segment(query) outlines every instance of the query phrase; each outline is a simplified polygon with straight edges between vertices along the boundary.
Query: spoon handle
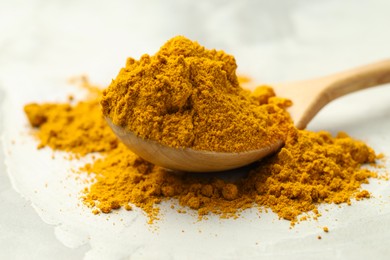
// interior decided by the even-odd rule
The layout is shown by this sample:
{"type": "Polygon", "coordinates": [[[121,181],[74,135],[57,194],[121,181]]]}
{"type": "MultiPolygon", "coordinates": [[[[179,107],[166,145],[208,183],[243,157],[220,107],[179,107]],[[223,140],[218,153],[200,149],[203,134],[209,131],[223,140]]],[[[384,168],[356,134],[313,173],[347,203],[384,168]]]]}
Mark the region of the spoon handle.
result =
{"type": "Polygon", "coordinates": [[[390,83],[390,60],[385,60],[383,61],[359,67],[343,72],[332,75],[328,77],[329,82],[328,86],[323,89],[324,92],[326,92],[327,103],[337,98],[355,91],[388,83],[390,83]]]}
{"type": "Polygon", "coordinates": [[[289,110],[291,116],[296,127],[303,130],[316,114],[327,104],[337,98],[356,91],[388,83],[390,83],[390,60],[383,61],[374,63],[331,75],[314,79],[275,85],[278,95],[289,98],[293,101],[293,105],[289,110]]]}

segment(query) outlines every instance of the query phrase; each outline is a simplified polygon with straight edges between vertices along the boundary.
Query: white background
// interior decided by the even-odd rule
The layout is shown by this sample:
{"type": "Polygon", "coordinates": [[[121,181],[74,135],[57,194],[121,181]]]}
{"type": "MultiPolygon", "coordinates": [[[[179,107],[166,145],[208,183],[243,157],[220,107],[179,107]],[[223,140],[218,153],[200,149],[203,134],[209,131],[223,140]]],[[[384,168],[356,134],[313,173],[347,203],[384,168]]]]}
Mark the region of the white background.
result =
{"type": "MultiPolygon", "coordinates": [[[[25,95],[30,94],[35,99],[33,86],[27,82],[43,82],[49,85],[72,76],[83,74],[89,75],[92,81],[105,86],[115,76],[128,55],[137,58],[144,53],[153,53],[169,38],[178,34],[182,34],[210,48],[222,49],[236,56],[240,73],[249,75],[259,82],[273,82],[306,78],[325,74],[370,62],[390,57],[390,2],[385,0],[311,1],[306,0],[288,1],[251,1],[247,0],[235,1],[173,1],[72,1],[10,1],[0,0],[0,104],[9,96],[25,95]]],[[[81,259],[91,246],[85,245],[75,249],[70,249],[61,244],[54,235],[53,227],[43,222],[28,202],[12,189],[2,163],[4,155],[0,153],[0,259],[54,259],[81,259]]],[[[389,86],[344,98],[327,107],[309,127],[314,130],[325,129],[332,131],[345,130],[377,147],[385,146],[390,143],[382,120],[389,120],[389,86]],[[367,106],[371,106],[375,114],[372,121],[370,110],[367,106]],[[359,124],[374,125],[369,129],[359,124]],[[370,138],[375,135],[381,135],[382,139],[370,138]],[[364,102],[369,98],[375,100],[370,102],[364,102]]],[[[326,242],[316,250],[330,252],[339,258],[357,257],[371,255],[385,259],[386,248],[389,242],[377,241],[371,251],[363,251],[358,254],[343,254],[340,248],[334,252],[326,242]]],[[[386,232],[390,224],[387,217],[380,227],[386,232]]],[[[355,232],[355,237],[367,234],[355,232]]],[[[0,111],[9,115],[12,111],[0,111]]],[[[388,234],[380,238],[389,238],[388,234]]],[[[2,120],[0,126],[4,128],[2,120]]]]}

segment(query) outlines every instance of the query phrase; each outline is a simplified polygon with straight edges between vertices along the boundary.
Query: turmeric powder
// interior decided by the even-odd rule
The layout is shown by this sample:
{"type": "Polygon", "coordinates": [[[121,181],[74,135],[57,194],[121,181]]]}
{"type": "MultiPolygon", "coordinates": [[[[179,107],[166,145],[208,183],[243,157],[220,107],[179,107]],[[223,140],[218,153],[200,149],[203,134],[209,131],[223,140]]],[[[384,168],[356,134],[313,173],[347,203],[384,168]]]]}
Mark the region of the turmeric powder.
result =
{"type": "Polygon", "coordinates": [[[56,150],[61,150],[75,153],[82,156],[94,152],[101,152],[110,151],[118,145],[118,141],[110,129],[106,127],[103,117],[100,113],[89,113],[94,110],[99,111],[100,109],[99,101],[96,98],[90,101],[80,102],[74,106],[67,104],[57,104],[51,103],[40,105],[33,103],[25,106],[24,110],[27,115],[32,126],[36,127],[40,127],[37,134],[40,141],[38,148],[48,146],[56,150]]]}
{"type": "MultiPolygon", "coordinates": [[[[284,134],[290,122],[288,113],[282,108],[289,102],[283,102],[276,104],[272,102],[259,101],[240,87],[235,71],[237,67],[234,57],[222,51],[208,50],[198,44],[182,36],[177,36],[168,41],[154,56],[143,55],[139,61],[129,58],[125,68],[121,69],[117,77],[103,93],[102,104],[103,114],[111,119],[114,124],[121,126],[143,138],[157,141],[165,145],[178,148],[188,147],[199,150],[230,152],[239,152],[266,147],[284,139],[284,134]]],[[[262,96],[268,98],[271,96],[262,96]]]]}
{"type": "MultiPolygon", "coordinates": [[[[361,183],[367,183],[370,177],[376,177],[376,173],[360,168],[362,164],[375,162],[375,152],[364,143],[354,140],[342,132],[335,138],[326,132],[315,133],[290,127],[287,132],[285,146],[276,154],[248,168],[244,177],[234,181],[228,181],[205,174],[201,176],[194,174],[172,172],[151,164],[138,157],[115,139],[104,120],[97,99],[83,101],[73,106],[66,104],[50,104],[50,111],[46,104],[38,105],[27,105],[25,109],[31,124],[38,128],[38,137],[42,145],[49,146],[56,150],[63,150],[78,154],[86,154],[94,152],[101,152],[103,157],[81,168],[81,171],[97,174],[95,182],[84,190],[83,200],[86,205],[93,208],[95,213],[101,212],[108,213],[121,207],[130,209],[133,205],[144,210],[152,221],[158,218],[159,204],[162,200],[177,200],[181,206],[196,210],[201,218],[210,214],[217,214],[223,217],[238,217],[241,211],[253,207],[270,208],[282,218],[295,222],[300,214],[316,210],[319,203],[350,203],[353,198],[363,199],[369,197],[369,193],[361,188],[361,183]],[[79,142],[71,141],[71,136],[78,136],[79,142]],[[73,116],[77,114],[89,116],[73,116]],[[60,134],[57,129],[63,129],[60,134]]],[[[267,94],[263,87],[257,93],[261,92],[267,94]]],[[[265,99],[262,95],[259,99],[265,99]]]]}
{"type": "MultiPolygon", "coordinates": [[[[48,146],[55,150],[67,151],[81,156],[92,153],[101,153],[101,157],[82,167],[81,171],[94,174],[95,182],[84,189],[83,202],[93,209],[93,213],[108,213],[121,207],[130,211],[134,205],[145,211],[151,222],[158,218],[160,201],[176,201],[183,207],[197,211],[200,218],[210,214],[217,214],[223,217],[238,217],[241,211],[253,207],[270,209],[281,218],[296,222],[300,214],[308,212],[320,215],[317,206],[322,203],[351,203],[352,199],[359,200],[370,197],[370,192],[361,189],[361,185],[378,174],[360,167],[366,163],[375,163],[376,153],[364,143],[353,139],[343,132],[334,137],[323,131],[317,133],[294,128],[284,109],[291,104],[288,100],[276,97],[271,87],[263,86],[250,93],[239,86],[235,72],[236,65],[233,57],[221,52],[207,50],[183,37],[176,37],[163,46],[155,56],[143,56],[140,61],[128,60],[128,64],[101,97],[90,98],[75,104],[31,104],[24,107],[31,125],[37,129],[37,136],[40,142],[39,148],[48,146]],[[285,143],[283,148],[275,154],[246,168],[243,176],[233,181],[205,174],[199,175],[187,173],[172,172],[141,159],[117,140],[104,120],[104,116],[108,116],[117,124],[123,126],[145,138],[150,138],[172,146],[221,151],[235,151],[250,150],[275,138],[281,138],[285,143]],[[99,103],[100,98],[103,109],[102,113],[99,103]]],[[[182,213],[187,211],[179,208],[182,213]]]]}

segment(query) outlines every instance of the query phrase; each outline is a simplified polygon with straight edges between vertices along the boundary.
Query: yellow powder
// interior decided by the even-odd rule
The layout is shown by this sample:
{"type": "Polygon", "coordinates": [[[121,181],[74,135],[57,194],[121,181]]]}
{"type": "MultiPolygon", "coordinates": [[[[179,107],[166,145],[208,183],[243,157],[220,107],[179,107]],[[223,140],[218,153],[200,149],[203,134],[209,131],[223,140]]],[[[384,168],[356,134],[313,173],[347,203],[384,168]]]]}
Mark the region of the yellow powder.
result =
{"type": "Polygon", "coordinates": [[[256,200],[258,204],[268,206],[282,218],[293,220],[301,213],[316,209],[318,203],[347,203],[356,196],[360,199],[364,193],[369,198],[368,191],[358,192],[362,183],[368,183],[369,177],[377,177],[377,174],[366,169],[361,169],[360,166],[365,163],[375,162],[375,152],[362,142],[351,139],[344,133],[340,133],[335,139],[328,133],[323,131],[316,133],[304,130],[297,130],[292,128],[289,133],[284,147],[275,155],[262,162],[259,168],[250,173],[249,183],[254,183],[258,194],[256,200]]]}
{"type": "Polygon", "coordinates": [[[328,233],[329,232],[329,228],[326,226],[324,226],[323,229],[324,232],[328,233]]]}
{"type": "MultiPolygon", "coordinates": [[[[234,181],[227,181],[220,178],[214,178],[213,174],[195,174],[171,172],[142,160],[125,147],[122,143],[118,143],[103,119],[97,100],[88,100],[72,106],[65,104],[50,104],[50,111],[47,104],[33,105],[34,109],[25,109],[31,124],[38,128],[38,136],[41,142],[58,150],[63,150],[83,154],[102,151],[104,157],[82,167],[82,171],[96,174],[96,182],[85,189],[84,204],[105,213],[123,207],[130,210],[132,205],[143,209],[152,221],[158,217],[160,201],[172,199],[178,201],[180,205],[197,211],[200,217],[210,214],[217,214],[223,217],[237,217],[240,211],[256,206],[270,208],[282,218],[295,221],[300,214],[314,210],[315,214],[320,215],[316,208],[321,203],[348,203],[355,197],[359,199],[369,197],[369,192],[360,189],[362,183],[367,183],[370,177],[376,177],[375,173],[360,168],[363,163],[374,163],[375,155],[373,150],[363,143],[355,140],[342,133],[335,138],[325,131],[317,133],[289,128],[285,146],[276,154],[249,168],[246,176],[234,181]],[[72,136],[77,136],[78,142],[72,141],[64,142],[64,138],[70,141],[72,136]],[[62,129],[61,134],[51,134],[58,129],[62,129]],[[68,118],[73,118],[72,124],[68,124],[68,118]],[[85,125],[92,127],[71,127],[85,125]],[[73,116],[84,114],[89,116],[73,116]],[[46,142],[49,136],[50,142],[46,142]]],[[[187,212],[180,208],[179,212],[187,212]]]]}
{"type": "Polygon", "coordinates": [[[32,126],[40,128],[37,134],[40,141],[39,148],[48,146],[56,150],[61,150],[75,153],[78,155],[85,155],[92,152],[100,152],[109,151],[118,145],[118,141],[112,131],[107,127],[100,110],[100,106],[97,98],[80,102],[74,106],[67,104],[56,104],[52,103],[40,105],[33,103],[25,106],[24,109],[32,126]],[[91,111],[97,111],[92,114],[91,111]]]}
{"type": "Polygon", "coordinates": [[[81,168],[82,172],[95,173],[95,182],[87,187],[83,198],[85,204],[92,208],[94,214],[110,212],[121,207],[130,210],[135,206],[143,209],[152,221],[158,217],[160,201],[178,201],[183,208],[175,210],[181,214],[194,209],[201,218],[209,214],[217,214],[223,217],[237,217],[242,210],[253,207],[270,209],[282,218],[295,222],[302,213],[313,212],[316,217],[320,216],[317,206],[322,203],[351,203],[352,198],[358,200],[370,197],[369,191],[361,190],[361,185],[377,174],[361,167],[365,163],[375,164],[375,152],[364,143],[353,139],[343,132],[335,137],[324,131],[318,133],[295,129],[284,109],[291,105],[290,101],[277,97],[270,87],[264,86],[257,88],[252,94],[239,86],[235,73],[236,65],[233,57],[222,52],[210,51],[183,37],[177,37],[168,41],[155,56],[144,55],[139,62],[129,58],[126,66],[103,94],[101,111],[98,97],[87,99],[75,104],[29,104],[24,108],[30,123],[37,131],[37,136],[40,142],[39,147],[49,146],[55,150],[67,151],[79,155],[99,152],[102,156],[81,168]],[[262,147],[276,138],[284,141],[284,147],[273,155],[247,168],[244,176],[231,181],[226,178],[215,178],[213,174],[196,174],[172,172],[145,161],[133,153],[117,140],[105,122],[103,113],[119,125],[145,138],[149,138],[171,146],[220,151],[242,151],[262,147]]]}
{"type": "MultiPolygon", "coordinates": [[[[284,111],[284,107],[291,104],[287,102],[270,102],[263,100],[258,100],[240,87],[236,73],[237,66],[234,57],[221,51],[208,50],[198,44],[189,40],[181,35],[170,40],[153,56],[144,55],[137,61],[131,58],[127,60],[126,68],[121,69],[117,77],[103,93],[102,104],[104,115],[110,118],[114,124],[121,126],[143,138],[153,140],[172,147],[189,147],[200,150],[231,152],[238,152],[263,148],[285,138],[286,127],[290,124],[289,115],[284,111]]],[[[276,94],[268,93],[267,99],[276,94]]]]}

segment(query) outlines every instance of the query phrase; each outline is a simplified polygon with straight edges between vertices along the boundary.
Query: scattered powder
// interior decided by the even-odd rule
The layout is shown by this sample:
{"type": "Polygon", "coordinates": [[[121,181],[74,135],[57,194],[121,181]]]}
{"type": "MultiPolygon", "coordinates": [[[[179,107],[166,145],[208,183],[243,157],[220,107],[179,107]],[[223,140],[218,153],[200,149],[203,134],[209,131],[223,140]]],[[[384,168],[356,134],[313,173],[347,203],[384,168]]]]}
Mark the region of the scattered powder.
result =
{"type": "MultiPolygon", "coordinates": [[[[71,98],[68,103],[30,104],[25,106],[25,112],[32,127],[36,128],[36,135],[39,141],[38,149],[47,146],[55,150],[66,151],[79,156],[95,153],[101,153],[93,162],[82,167],[81,171],[94,174],[95,181],[84,189],[84,204],[91,207],[94,214],[110,212],[121,207],[131,211],[133,207],[141,208],[149,217],[150,223],[159,217],[159,202],[172,200],[182,206],[178,209],[172,208],[179,213],[197,212],[201,219],[210,214],[216,214],[223,218],[238,217],[241,211],[249,208],[270,209],[280,217],[295,223],[302,213],[312,212],[316,218],[322,215],[317,208],[320,203],[350,204],[353,199],[360,200],[370,197],[370,192],[361,189],[362,184],[368,183],[369,178],[378,177],[376,173],[361,167],[364,163],[375,165],[376,153],[363,142],[353,139],[343,132],[334,137],[326,131],[314,132],[295,129],[284,109],[292,103],[276,96],[271,87],[261,86],[251,93],[242,89],[235,74],[236,65],[233,57],[222,52],[209,51],[183,37],[176,37],[163,46],[155,56],[144,55],[138,62],[130,58],[110,87],[99,96],[95,88],[90,89],[95,95],[77,103],[71,98]],[[263,160],[245,168],[243,176],[235,178],[216,178],[214,174],[197,174],[173,172],[154,165],[138,157],[117,140],[106,123],[103,114],[111,118],[115,124],[125,127],[143,137],[153,139],[172,146],[221,151],[239,151],[253,149],[277,138],[284,141],[284,147],[274,154],[263,160]]],[[[299,220],[308,219],[306,215],[299,220]]]]}
{"type": "Polygon", "coordinates": [[[326,226],[324,226],[323,229],[324,232],[328,233],[329,232],[329,228],[326,226]]]}
{"type": "MultiPolygon", "coordinates": [[[[49,146],[56,150],[62,150],[81,155],[97,152],[101,153],[103,157],[82,167],[82,171],[96,174],[96,181],[85,189],[84,203],[92,208],[95,215],[99,212],[108,213],[121,207],[130,210],[134,206],[143,209],[152,221],[158,217],[160,201],[172,199],[178,201],[182,207],[196,210],[201,218],[209,214],[217,214],[224,218],[237,216],[242,210],[253,207],[270,208],[281,217],[294,222],[300,214],[311,211],[318,215],[317,206],[321,203],[350,203],[353,198],[363,199],[369,197],[369,192],[361,189],[361,184],[368,183],[368,178],[378,176],[374,172],[361,168],[362,164],[375,162],[375,152],[362,142],[353,139],[342,133],[335,137],[326,132],[313,132],[291,128],[287,132],[286,144],[279,152],[248,168],[244,177],[231,181],[213,177],[213,174],[196,174],[172,172],[151,164],[138,157],[117,140],[105,122],[96,98],[82,101],[74,105],[66,104],[31,104],[26,106],[25,110],[32,126],[37,127],[37,136],[40,141],[39,147],[49,146]]],[[[185,213],[189,210],[178,209],[178,213],[185,213]]]]}
{"type": "Polygon", "coordinates": [[[24,109],[32,126],[39,127],[39,131],[36,133],[40,141],[38,148],[42,148],[48,146],[56,150],[60,150],[72,152],[78,155],[85,155],[94,152],[103,152],[110,151],[118,145],[118,141],[113,133],[106,125],[101,114],[99,102],[97,98],[80,102],[73,106],[69,104],[57,104],[53,103],[41,104],[37,104],[33,103],[25,106],[24,109]],[[91,111],[97,111],[92,114],[91,111]]]}

